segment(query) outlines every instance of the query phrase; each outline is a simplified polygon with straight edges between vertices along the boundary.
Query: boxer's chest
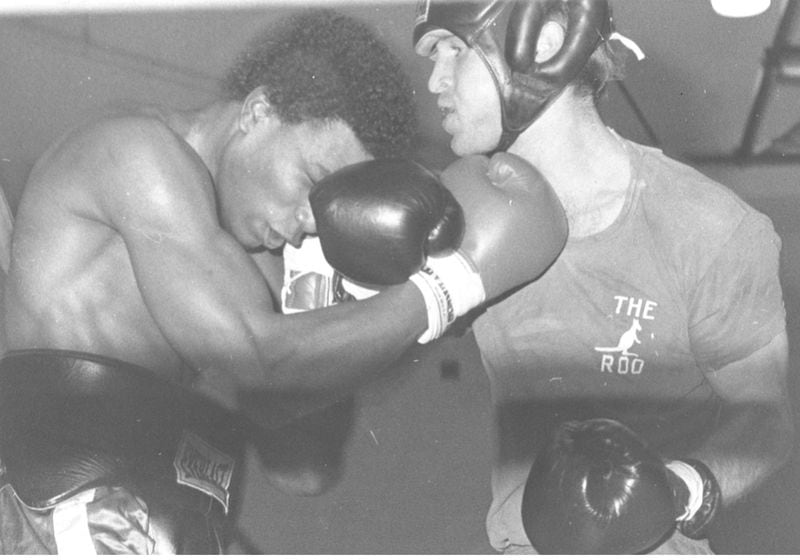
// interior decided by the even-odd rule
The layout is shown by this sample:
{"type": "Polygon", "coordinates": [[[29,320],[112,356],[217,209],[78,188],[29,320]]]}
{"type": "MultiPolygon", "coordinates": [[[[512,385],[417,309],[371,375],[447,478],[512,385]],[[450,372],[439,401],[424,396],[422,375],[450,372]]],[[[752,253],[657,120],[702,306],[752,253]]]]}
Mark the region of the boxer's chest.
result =
{"type": "Polygon", "coordinates": [[[628,254],[594,258],[590,262],[565,255],[538,281],[501,302],[476,323],[476,335],[487,363],[496,399],[517,399],[521,395],[533,394],[540,398],[559,398],[590,394],[600,396],[668,399],[683,396],[703,380],[691,351],[685,302],[675,281],[654,261],[639,254],[635,249],[628,254]]]}

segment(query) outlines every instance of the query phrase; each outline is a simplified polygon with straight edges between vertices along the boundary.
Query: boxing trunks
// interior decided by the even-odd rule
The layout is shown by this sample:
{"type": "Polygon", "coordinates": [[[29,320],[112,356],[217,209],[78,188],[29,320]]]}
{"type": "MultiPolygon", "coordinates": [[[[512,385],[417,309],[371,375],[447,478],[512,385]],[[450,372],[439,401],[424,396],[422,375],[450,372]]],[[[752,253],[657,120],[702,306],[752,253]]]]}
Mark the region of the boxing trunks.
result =
{"type": "Polygon", "coordinates": [[[6,469],[0,480],[0,554],[89,552],[122,553],[214,554],[223,552],[223,534],[243,452],[245,427],[232,415],[182,387],[163,381],[150,371],[131,364],[90,354],[53,350],[10,351],[0,362],[0,452],[6,469]]]}

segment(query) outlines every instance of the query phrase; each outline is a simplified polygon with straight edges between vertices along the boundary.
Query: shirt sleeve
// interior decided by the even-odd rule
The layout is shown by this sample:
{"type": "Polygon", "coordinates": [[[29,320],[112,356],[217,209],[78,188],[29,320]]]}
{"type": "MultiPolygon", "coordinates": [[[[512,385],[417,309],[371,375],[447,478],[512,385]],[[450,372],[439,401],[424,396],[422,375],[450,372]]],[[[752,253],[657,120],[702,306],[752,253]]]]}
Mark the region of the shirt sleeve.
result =
{"type": "Polygon", "coordinates": [[[713,257],[710,265],[703,275],[689,302],[689,334],[695,359],[702,370],[707,372],[719,369],[728,364],[742,359],[764,346],[785,329],[785,311],[779,275],[781,241],[768,217],[752,211],[745,216],[730,238],[713,257]]]}

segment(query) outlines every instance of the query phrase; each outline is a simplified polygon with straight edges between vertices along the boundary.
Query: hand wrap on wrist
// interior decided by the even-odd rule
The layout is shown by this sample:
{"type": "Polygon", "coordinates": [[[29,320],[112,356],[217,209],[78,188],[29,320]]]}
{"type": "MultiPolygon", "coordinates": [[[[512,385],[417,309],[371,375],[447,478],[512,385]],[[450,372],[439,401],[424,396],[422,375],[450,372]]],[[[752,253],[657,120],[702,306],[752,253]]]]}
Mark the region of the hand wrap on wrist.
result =
{"type": "Polygon", "coordinates": [[[418,288],[423,295],[428,315],[428,328],[417,341],[423,344],[431,341],[441,336],[449,326],[458,317],[465,314],[485,300],[486,296],[481,278],[472,262],[461,252],[455,251],[444,256],[430,256],[421,270],[409,278],[418,288]]]}
{"type": "Polygon", "coordinates": [[[722,504],[721,490],[715,477],[709,468],[701,461],[694,459],[684,459],[667,463],[667,468],[680,478],[689,490],[689,499],[685,505],[685,512],[676,519],[678,530],[687,537],[694,539],[703,539],[708,537],[708,530],[722,504]]]}

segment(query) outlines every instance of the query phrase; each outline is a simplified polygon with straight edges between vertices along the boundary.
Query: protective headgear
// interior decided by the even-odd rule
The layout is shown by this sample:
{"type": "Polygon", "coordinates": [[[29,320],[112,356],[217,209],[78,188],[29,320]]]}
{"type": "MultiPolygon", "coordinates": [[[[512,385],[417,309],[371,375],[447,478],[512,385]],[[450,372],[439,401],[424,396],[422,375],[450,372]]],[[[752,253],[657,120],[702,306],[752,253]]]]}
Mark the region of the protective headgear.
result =
{"type": "Polygon", "coordinates": [[[417,53],[428,57],[437,39],[435,31],[445,30],[455,35],[477,52],[490,71],[501,100],[503,134],[496,150],[505,150],[541,113],[544,109],[580,72],[600,42],[609,38],[612,32],[611,12],[606,0],[488,0],[455,2],[451,0],[418,0],[412,43],[417,53]],[[566,5],[566,33],[560,50],[547,61],[540,63],[535,62],[538,37],[545,22],[561,5],[566,5]]]}

